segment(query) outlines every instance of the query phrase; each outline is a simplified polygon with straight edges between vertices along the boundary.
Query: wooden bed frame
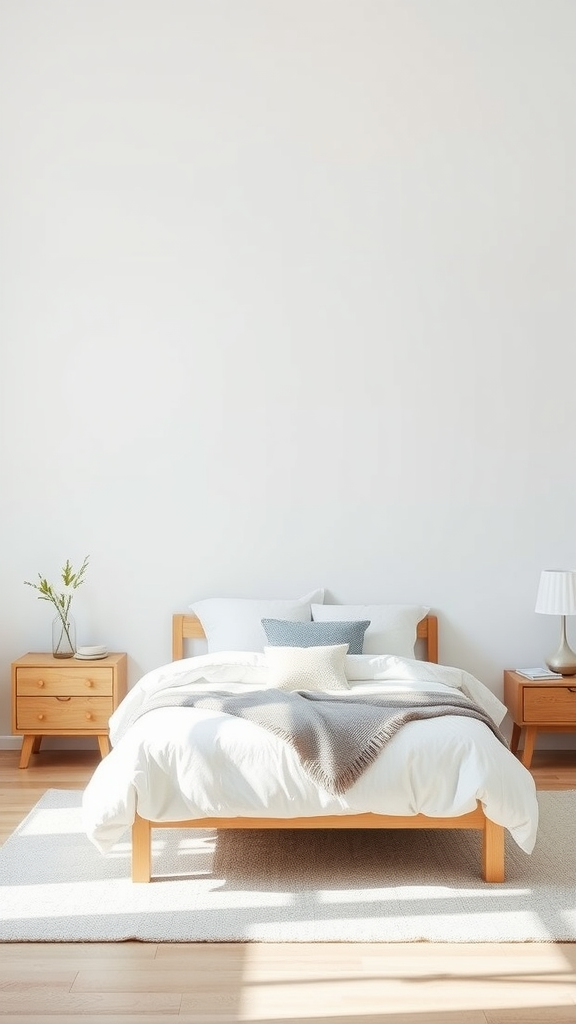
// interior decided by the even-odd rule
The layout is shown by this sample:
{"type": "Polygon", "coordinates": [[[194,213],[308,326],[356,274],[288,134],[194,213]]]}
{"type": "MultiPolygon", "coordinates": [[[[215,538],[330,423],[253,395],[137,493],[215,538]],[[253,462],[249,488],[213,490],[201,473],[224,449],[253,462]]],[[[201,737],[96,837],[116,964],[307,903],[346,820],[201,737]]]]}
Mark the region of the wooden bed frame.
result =
{"type": "MultiPolygon", "coordinates": [[[[479,803],[474,811],[458,817],[431,817],[421,814],[409,816],[389,816],[370,813],[292,818],[205,818],[181,821],[158,822],[142,818],[137,813],[132,829],[132,882],[150,882],[152,875],[151,832],[153,828],[264,829],[341,829],[345,828],[424,829],[474,829],[482,833],[482,879],[487,882],[504,882],[504,828],[489,820],[485,815],[479,803]]],[[[172,653],[174,661],[184,658],[184,641],[206,638],[197,616],[189,614],[174,614],[173,619],[173,634],[172,653]]],[[[417,637],[424,644],[425,660],[438,663],[438,627],[436,615],[429,615],[418,624],[417,637]]]]}

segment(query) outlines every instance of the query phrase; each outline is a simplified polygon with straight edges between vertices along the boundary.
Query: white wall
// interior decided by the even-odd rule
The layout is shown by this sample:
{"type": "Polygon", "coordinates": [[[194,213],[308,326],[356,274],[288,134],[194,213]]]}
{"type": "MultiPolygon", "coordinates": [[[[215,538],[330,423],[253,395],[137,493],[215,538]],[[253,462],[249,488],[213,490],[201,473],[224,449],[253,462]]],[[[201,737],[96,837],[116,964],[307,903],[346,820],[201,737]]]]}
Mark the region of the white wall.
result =
{"type": "Polygon", "coordinates": [[[22,582],[41,573],[56,582],[62,562],[91,556],[86,584],[73,600],[80,642],[103,642],[130,655],[130,680],[169,659],[171,613],[204,596],[296,596],[322,584],[333,601],[420,601],[440,614],[440,660],[472,670],[499,694],[503,666],[540,663],[559,640],[559,621],[533,613],[540,569],[576,565],[576,473],[574,456],[576,181],[576,3],[558,0],[0,0],[0,331],[1,503],[0,734],[10,734],[9,666],[20,653],[49,648],[51,612],[22,582]]]}

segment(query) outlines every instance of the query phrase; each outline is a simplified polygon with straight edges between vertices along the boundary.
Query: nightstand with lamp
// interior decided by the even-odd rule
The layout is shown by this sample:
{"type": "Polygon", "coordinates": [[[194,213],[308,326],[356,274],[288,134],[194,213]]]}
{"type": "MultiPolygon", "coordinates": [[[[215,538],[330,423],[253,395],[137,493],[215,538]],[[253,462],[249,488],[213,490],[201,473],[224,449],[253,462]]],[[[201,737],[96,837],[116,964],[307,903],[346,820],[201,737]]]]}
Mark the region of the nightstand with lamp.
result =
{"type": "Polygon", "coordinates": [[[559,673],[554,679],[528,679],[517,671],[509,670],[504,671],[504,699],[513,721],[513,727],[510,746],[513,753],[517,753],[522,729],[526,729],[521,760],[526,767],[530,766],[537,734],[539,729],[546,732],[576,732],[576,672],[576,655],[569,646],[566,635],[566,615],[576,615],[576,570],[542,570],[536,601],[535,613],[561,615],[561,634],[559,649],[545,660],[550,672],[559,673]]]}

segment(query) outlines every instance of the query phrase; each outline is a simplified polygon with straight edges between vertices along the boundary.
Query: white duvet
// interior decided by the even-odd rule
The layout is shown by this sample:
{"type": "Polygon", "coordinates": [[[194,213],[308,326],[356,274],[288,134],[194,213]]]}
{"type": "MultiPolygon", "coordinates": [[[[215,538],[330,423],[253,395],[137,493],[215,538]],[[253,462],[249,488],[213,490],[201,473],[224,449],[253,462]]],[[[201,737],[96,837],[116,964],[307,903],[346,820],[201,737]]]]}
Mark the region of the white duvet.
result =
{"type": "MultiPolygon", "coordinates": [[[[133,714],[164,693],[224,690],[235,694],[262,689],[269,685],[266,654],[233,652],[198,656],[169,664],[146,674],[129,692],[110,719],[111,752],[99,763],[83,794],[83,817],[86,834],[99,850],[107,853],[133,823],[136,810],[150,820],[174,821],[210,817],[296,817],[370,812],[393,815],[457,816],[473,810],[479,800],[488,818],[505,827],[522,850],[529,853],[534,846],[538,820],[538,807],[532,775],[482,721],[462,716],[410,722],[399,730],[357,782],[342,795],[335,796],[318,787],[304,772],[294,748],[264,728],[221,712],[187,707],[167,707],[150,711],[130,724],[133,714]]],[[[463,670],[398,657],[361,655],[346,657],[346,671],[351,693],[424,691],[445,692],[456,689],[475,700],[499,726],[506,712],[505,706],[479,680],[463,670]]]]}

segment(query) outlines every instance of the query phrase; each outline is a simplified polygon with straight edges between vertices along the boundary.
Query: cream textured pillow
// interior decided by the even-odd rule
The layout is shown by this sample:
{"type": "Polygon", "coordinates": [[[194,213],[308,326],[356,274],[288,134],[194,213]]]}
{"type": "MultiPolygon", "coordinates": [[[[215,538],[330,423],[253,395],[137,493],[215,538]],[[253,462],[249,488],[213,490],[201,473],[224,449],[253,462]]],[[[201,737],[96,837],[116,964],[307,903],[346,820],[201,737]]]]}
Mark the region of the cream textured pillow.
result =
{"type": "Polygon", "coordinates": [[[324,645],[317,647],[265,647],[266,658],[270,672],[269,677],[270,686],[277,689],[288,690],[349,690],[345,669],[348,643],[331,646],[324,645]]]}
{"type": "Polygon", "coordinates": [[[430,609],[424,606],[403,604],[361,605],[326,605],[312,603],[312,617],[314,621],[369,620],[369,625],[365,633],[362,651],[364,655],[388,654],[411,659],[415,658],[415,648],[417,624],[427,615],[430,609]]]}
{"type": "Polygon", "coordinates": [[[299,599],[289,600],[277,600],[234,598],[209,598],[195,602],[188,607],[199,618],[206,636],[209,653],[228,651],[240,652],[251,651],[262,652],[267,641],[261,620],[268,617],[297,621],[311,621],[311,602],[324,602],[324,589],[318,589],[299,599]]]}

